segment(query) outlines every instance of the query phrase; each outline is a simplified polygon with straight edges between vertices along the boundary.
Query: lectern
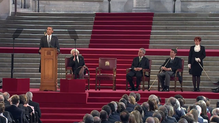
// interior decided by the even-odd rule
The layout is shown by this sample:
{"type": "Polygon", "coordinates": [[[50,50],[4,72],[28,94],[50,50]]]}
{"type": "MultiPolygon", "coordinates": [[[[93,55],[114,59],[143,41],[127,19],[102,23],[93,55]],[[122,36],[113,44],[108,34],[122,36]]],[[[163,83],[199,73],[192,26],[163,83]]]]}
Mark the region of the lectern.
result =
{"type": "Polygon", "coordinates": [[[57,89],[57,49],[55,48],[42,48],[41,51],[41,82],[40,89],[41,91],[45,90],[49,90],[56,91],[57,89]]]}

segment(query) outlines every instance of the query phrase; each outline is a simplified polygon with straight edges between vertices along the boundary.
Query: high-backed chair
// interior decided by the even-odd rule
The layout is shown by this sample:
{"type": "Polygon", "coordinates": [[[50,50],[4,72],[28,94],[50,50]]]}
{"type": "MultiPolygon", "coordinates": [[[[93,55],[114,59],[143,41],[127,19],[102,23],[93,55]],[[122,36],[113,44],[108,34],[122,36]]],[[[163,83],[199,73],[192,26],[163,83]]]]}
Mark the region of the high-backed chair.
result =
{"type": "MultiPolygon", "coordinates": [[[[148,90],[150,87],[150,78],[151,68],[152,60],[149,60],[149,69],[145,69],[141,70],[143,71],[143,75],[145,76],[142,76],[142,80],[143,84],[142,82],[143,86],[142,89],[144,92],[145,88],[145,83],[143,82],[147,81],[148,83],[148,90]]],[[[127,68],[126,70],[126,74],[128,74],[131,69],[132,68],[127,68]]],[[[126,79],[126,92],[128,89],[128,83],[129,83],[126,79]]],[[[133,83],[136,82],[136,77],[133,77],[133,83]]]]}
{"type": "MultiPolygon", "coordinates": [[[[181,59],[181,64],[182,64],[181,68],[176,70],[175,75],[172,77],[170,77],[170,81],[174,81],[174,87],[170,87],[170,89],[174,89],[175,92],[177,89],[181,89],[182,93],[183,91],[183,73],[184,65],[184,61],[185,60],[181,59]],[[178,80],[180,84],[180,88],[176,87],[176,84],[178,80]]],[[[158,80],[158,91],[160,91],[160,83],[158,80]]],[[[160,74],[160,71],[159,72],[160,74]]]]}
{"type": "MultiPolygon", "coordinates": [[[[66,79],[74,79],[75,78],[73,73],[72,68],[69,64],[70,64],[70,58],[65,58],[65,67],[66,79]]],[[[88,68],[86,70],[86,75],[85,73],[84,78],[88,80],[88,84],[87,88],[89,91],[90,87],[90,72],[88,68]]],[[[77,76],[76,78],[78,78],[77,76]]]]}
{"type": "Polygon", "coordinates": [[[117,59],[115,58],[99,58],[99,67],[96,68],[96,80],[95,89],[96,91],[98,87],[100,91],[100,89],[101,87],[112,88],[114,90],[116,90],[116,73],[117,63],[117,59]],[[104,86],[100,86],[100,81],[103,80],[112,80],[113,82],[113,86],[104,86]],[[97,82],[99,82],[99,86],[97,86],[97,82]]]}

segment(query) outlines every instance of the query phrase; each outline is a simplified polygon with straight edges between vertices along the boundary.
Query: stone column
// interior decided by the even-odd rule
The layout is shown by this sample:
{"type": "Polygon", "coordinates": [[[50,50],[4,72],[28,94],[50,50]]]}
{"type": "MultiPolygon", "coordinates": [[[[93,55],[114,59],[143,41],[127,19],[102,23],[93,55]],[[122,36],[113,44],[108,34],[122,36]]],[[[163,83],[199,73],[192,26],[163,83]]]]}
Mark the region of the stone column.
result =
{"type": "Polygon", "coordinates": [[[176,0],[175,7],[175,12],[177,13],[181,13],[181,0],[176,0]]]}
{"type": "Polygon", "coordinates": [[[10,8],[11,10],[10,2],[11,4],[10,0],[0,0],[0,19],[6,19],[10,14],[10,8]]]}
{"type": "Polygon", "coordinates": [[[133,0],[133,12],[148,12],[150,7],[149,5],[150,1],[151,0],[133,0]]]}

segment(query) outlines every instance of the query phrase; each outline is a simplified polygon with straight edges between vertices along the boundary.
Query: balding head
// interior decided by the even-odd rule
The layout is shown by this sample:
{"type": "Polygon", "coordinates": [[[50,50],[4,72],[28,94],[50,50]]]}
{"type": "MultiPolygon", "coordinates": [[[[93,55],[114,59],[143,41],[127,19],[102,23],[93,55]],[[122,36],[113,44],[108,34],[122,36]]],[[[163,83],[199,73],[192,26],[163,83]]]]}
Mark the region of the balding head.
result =
{"type": "Polygon", "coordinates": [[[219,108],[216,108],[212,110],[212,115],[216,115],[219,116],[219,108]]]}
{"type": "Polygon", "coordinates": [[[148,117],[146,120],[147,123],[155,123],[155,121],[153,117],[148,117]]]}
{"type": "Polygon", "coordinates": [[[10,94],[8,92],[4,92],[3,95],[4,95],[6,100],[8,100],[10,98],[10,94]]]}
{"type": "Polygon", "coordinates": [[[94,123],[101,123],[101,121],[99,117],[95,116],[94,119],[94,123]]]}

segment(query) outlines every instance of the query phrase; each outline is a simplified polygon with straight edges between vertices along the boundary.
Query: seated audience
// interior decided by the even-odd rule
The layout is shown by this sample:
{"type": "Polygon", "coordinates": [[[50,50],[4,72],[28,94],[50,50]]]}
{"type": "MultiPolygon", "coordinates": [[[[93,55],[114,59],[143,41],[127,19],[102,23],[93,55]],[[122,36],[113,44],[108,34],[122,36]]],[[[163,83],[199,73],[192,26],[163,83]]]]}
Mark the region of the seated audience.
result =
{"type": "Polygon", "coordinates": [[[96,117],[94,116],[100,117],[100,115],[99,111],[95,110],[92,110],[90,114],[94,117],[96,117]]]}
{"type": "Polygon", "coordinates": [[[88,114],[86,114],[83,118],[83,122],[86,123],[94,123],[94,119],[92,115],[88,114]]]}
{"type": "Polygon", "coordinates": [[[120,113],[120,117],[121,123],[129,123],[129,113],[130,112],[124,111],[120,113]]]}

